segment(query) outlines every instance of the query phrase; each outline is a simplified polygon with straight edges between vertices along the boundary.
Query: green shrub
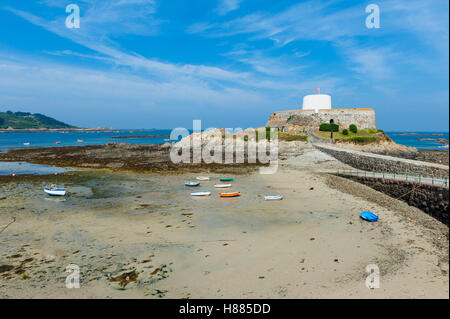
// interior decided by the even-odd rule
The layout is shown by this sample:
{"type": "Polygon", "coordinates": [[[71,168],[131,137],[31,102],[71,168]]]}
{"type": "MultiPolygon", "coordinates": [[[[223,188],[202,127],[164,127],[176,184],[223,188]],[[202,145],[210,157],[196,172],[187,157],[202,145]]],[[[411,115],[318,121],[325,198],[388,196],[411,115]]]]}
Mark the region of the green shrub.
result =
{"type": "Polygon", "coordinates": [[[349,135],[349,131],[346,129],[345,128],[342,132],[342,134],[346,136],[349,135]]]}
{"type": "Polygon", "coordinates": [[[369,129],[367,130],[369,134],[375,134],[377,131],[374,129],[369,129]]]}
{"type": "Polygon", "coordinates": [[[278,133],[280,132],[280,128],[276,127],[275,128],[267,127],[265,128],[266,134],[266,140],[268,140],[270,142],[271,133],[276,134],[274,133],[278,133]],[[272,133],[271,131],[272,129],[272,133]]]}
{"type": "Polygon", "coordinates": [[[331,131],[331,127],[333,127],[333,132],[338,132],[339,130],[339,125],[335,124],[324,123],[320,125],[319,130],[322,131],[331,131]]]}
{"type": "Polygon", "coordinates": [[[356,144],[367,144],[372,143],[376,141],[376,137],[374,136],[356,136],[351,138],[351,141],[356,144]]]}
{"type": "Polygon", "coordinates": [[[349,127],[349,129],[351,132],[356,134],[358,131],[357,126],[353,124],[352,123],[349,127]]]}

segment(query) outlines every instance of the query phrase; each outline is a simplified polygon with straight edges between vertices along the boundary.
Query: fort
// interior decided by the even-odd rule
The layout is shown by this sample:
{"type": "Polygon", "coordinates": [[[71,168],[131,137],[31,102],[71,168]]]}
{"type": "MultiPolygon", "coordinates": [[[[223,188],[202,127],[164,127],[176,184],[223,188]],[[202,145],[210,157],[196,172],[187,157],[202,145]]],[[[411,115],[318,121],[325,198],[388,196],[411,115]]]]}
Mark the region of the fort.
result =
{"type": "Polygon", "coordinates": [[[331,96],[323,94],[316,94],[312,95],[308,95],[303,98],[303,109],[279,111],[272,113],[266,125],[268,127],[277,127],[284,132],[288,131],[296,127],[305,130],[314,130],[319,128],[320,124],[325,123],[329,123],[332,118],[335,124],[339,125],[340,129],[347,128],[353,123],[360,129],[377,129],[376,124],[375,111],[370,108],[339,108],[333,109],[331,106],[331,96]]]}

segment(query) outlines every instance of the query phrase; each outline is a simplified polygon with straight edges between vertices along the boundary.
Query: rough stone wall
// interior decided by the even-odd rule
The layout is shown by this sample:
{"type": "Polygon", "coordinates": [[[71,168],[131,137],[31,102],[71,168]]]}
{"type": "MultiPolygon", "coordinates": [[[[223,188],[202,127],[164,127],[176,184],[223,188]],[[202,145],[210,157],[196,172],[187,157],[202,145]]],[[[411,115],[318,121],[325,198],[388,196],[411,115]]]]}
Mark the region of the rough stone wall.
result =
{"type": "Polygon", "coordinates": [[[449,168],[444,165],[408,160],[400,158],[396,158],[375,154],[359,152],[341,149],[334,147],[314,145],[317,149],[330,155],[342,162],[360,170],[391,173],[428,176],[449,176],[449,168]]]}
{"type": "Polygon", "coordinates": [[[449,222],[448,208],[449,202],[449,190],[442,187],[410,182],[386,179],[367,177],[348,176],[340,175],[340,176],[351,179],[366,185],[376,190],[384,193],[394,198],[402,200],[412,206],[416,207],[445,224],[448,226],[449,222]]]}
{"type": "Polygon", "coordinates": [[[336,124],[340,125],[341,129],[350,127],[349,125],[354,124],[361,129],[365,129],[369,128],[376,129],[376,125],[375,112],[371,109],[331,109],[327,110],[320,110],[316,113],[315,110],[292,110],[275,112],[271,116],[266,126],[273,127],[281,127],[291,125],[296,125],[303,126],[309,129],[317,129],[321,123],[329,123],[330,119],[334,120],[336,124]]]}

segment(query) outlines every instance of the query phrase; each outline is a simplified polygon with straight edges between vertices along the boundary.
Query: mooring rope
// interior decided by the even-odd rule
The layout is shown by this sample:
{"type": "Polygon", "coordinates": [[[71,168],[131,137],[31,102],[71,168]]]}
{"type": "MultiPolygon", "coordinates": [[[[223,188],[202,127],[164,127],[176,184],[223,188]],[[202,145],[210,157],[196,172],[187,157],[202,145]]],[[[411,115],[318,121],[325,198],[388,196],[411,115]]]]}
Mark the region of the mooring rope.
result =
{"type": "Polygon", "coordinates": [[[5,230],[13,223],[16,221],[16,217],[13,217],[13,220],[8,224],[1,230],[0,229],[0,233],[1,233],[5,230]]]}
{"type": "Polygon", "coordinates": [[[399,199],[405,196],[410,193],[413,193],[417,188],[421,186],[419,183],[416,183],[411,190],[404,194],[399,197],[395,198],[398,199],[399,199]]]}

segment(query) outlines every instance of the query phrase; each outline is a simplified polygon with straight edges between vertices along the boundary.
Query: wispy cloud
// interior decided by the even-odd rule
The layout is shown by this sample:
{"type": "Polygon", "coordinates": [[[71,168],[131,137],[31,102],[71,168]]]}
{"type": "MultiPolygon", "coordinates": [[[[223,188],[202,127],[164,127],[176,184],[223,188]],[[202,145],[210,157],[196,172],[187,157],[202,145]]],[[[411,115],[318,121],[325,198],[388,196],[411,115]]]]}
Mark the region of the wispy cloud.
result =
{"type": "MultiPolygon", "coordinates": [[[[83,27],[75,31],[62,27],[59,20],[47,21],[35,15],[19,10],[9,8],[10,11],[32,23],[58,35],[73,41],[100,54],[92,57],[96,59],[104,58],[104,60],[119,65],[128,67],[136,71],[144,71],[147,76],[154,76],[163,81],[168,81],[175,77],[185,77],[194,78],[200,81],[208,81],[209,84],[224,88],[225,87],[233,87],[238,85],[258,89],[282,90],[286,91],[295,89],[299,87],[299,83],[303,82],[302,78],[283,80],[267,78],[262,78],[249,72],[227,70],[219,67],[213,66],[185,64],[176,64],[158,61],[159,60],[147,58],[141,55],[121,49],[118,45],[106,37],[100,36],[95,32],[90,32],[89,29],[79,33],[78,30],[83,30],[83,27]]],[[[241,61],[252,65],[255,70],[266,75],[281,75],[283,66],[282,64],[274,59],[270,60],[261,56],[254,55],[252,59],[241,58],[241,61]]],[[[288,73],[301,67],[297,66],[290,66],[285,69],[284,73],[288,73]]],[[[65,50],[64,54],[75,54],[65,50]]]]}
{"type": "Polygon", "coordinates": [[[366,77],[371,79],[380,80],[392,78],[393,72],[390,61],[394,60],[394,54],[389,49],[385,48],[380,49],[378,48],[371,48],[363,49],[359,48],[355,48],[347,51],[349,55],[349,59],[356,65],[352,67],[352,69],[366,77]]]}
{"type": "Polygon", "coordinates": [[[310,0],[299,4],[294,5],[283,11],[275,14],[262,12],[256,12],[226,22],[219,25],[213,30],[209,29],[209,36],[230,36],[238,34],[253,34],[256,39],[267,38],[279,43],[286,44],[294,40],[303,39],[322,40],[333,40],[342,36],[351,36],[367,33],[364,23],[365,13],[364,6],[360,5],[342,9],[337,11],[333,9],[332,2],[320,2],[310,0]],[[354,27],[359,24],[359,28],[354,27]]]}
{"type": "MultiPolygon", "coordinates": [[[[44,52],[46,56],[35,54],[29,57],[20,45],[9,55],[5,55],[6,45],[0,49],[0,99],[4,101],[27,106],[36,101],[45,101],[44,105],[68,105],[76,108],[76,101],[85,106],[86,113],[98,100],[98,107],[104,114],[108,107],[125,114],[128,109],[151,110],[162,116],[194,116],[201,111],[222,114],[225,119],[229,105],[241,110],[255,108],[271,111],[301,105],[301,96],[317,86],[336,96],[337,105],[372,105],[373,100],[385,105],[380,96],[414,95],[417,87],[427,86],[436,92],[446,90],[443,84],[448,84],[448,3],[440,0],[376,1],[381,10],[381,29],[367,29],[365,25],[367,3],[338,0],[277,2],[266,1],[264,7],[257,1],[248,1],[214,0],[209,12],[196,12],[198,19],[182,0],[176,4],[151,0],[77,0],[81,10],[81,29],[69,29],[65,27],[65,2],[58,0],[39,0],[37,6],[14,5],[6,10],[51,33],[41,44],[30,43],[33,52],[44,52]],[[70,41],[55,41],[53,34],[70,41]]],[[[442,104],[448,103],[448,93],[438,95],[444,98],[442,104]]],[[[266,113],[259,118],[264,122],[266,113]]]]}
{"type": "Polygon", "coordinates": [[[219,4],[217,8],[216,7],[216,12],[220,15],[224,15],[239,8],[240,4],[243,1],[241,0],[219,0],[219,4]]]}

